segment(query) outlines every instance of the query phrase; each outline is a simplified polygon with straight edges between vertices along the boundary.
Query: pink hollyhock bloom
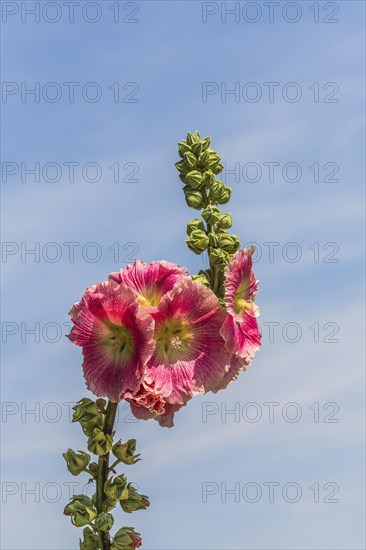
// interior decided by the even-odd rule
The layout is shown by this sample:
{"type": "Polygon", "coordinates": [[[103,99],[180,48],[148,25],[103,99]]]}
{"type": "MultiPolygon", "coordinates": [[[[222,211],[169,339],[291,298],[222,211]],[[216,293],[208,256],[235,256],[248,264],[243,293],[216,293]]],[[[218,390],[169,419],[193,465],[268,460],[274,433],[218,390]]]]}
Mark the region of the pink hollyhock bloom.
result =
{"type": "Polygon", "coordinates": [[[147,264],[137,259],[134,264],[116,273],[111,273],[109,279],[125,285],[130,288],[136,293],[138,301],[141,306],[157,307],[163,295],[172,289],[174,285],[184,277],[189,276],[188,271],[183,266],[182,268],[175,264],[165,261],[157,261],[147,264]]]}
{"type": "Polygon", "coordinates": [[[174,413],[178,411],[183,405],[175,405],[165,402],[161,395],[156,392],[143,381],[138,391],[134,394],[128,394],[124,397],[130,402],[132,412],[136,418],[145,420],[152,419],[157,420],[162,427],[173,427],[173,421],[174,413]]]}
{"type": "Polygon", "coordinates": [[[74,325],[69,336],[70,340],[82,348],[84,358],[83,365],[84,376],[88,387],[97,397],[106,397],[115,402],[120,401],[126,392],[135,392],[139,387],[143,372],[143,366],[151,356],[155,346],[153,335],[154,322],[152,318],[139,308],[135,295],[131,290],[113,281],[108,281],[97,284],[85,290],[81,301],[74,304],[69,313],[74,325]]]}
{"type": "Polygon", "coordinates": [[[156,342],[156,347],[151,357],[145,366],[144,380],[146,385],[162,397],[166,404],[177,405],[184,405],[194,395],[205,393],[209,391],[218,391],[222,386],[223,379],[230,366],[230,354],[226,351],[224,342],[220,336],[220,329],[225,318],[225,309],[221,307],[217,298],[213,292],[205,286],[187,277],[175,284],[172,290],[163,296],[157,308],[150,312],[155,321],[154,338],[156,342]]]}
{"type": "Polygon", "coordinates": [[[255,353],[259,350],[261,343],[261,335],[256,318],[259,314],[259,310],[254,301],[254,297],[258,290],[258,282],[255,278],[252,268],[252,255],[255,249],[253,246],[239,251],[235,254],[225,271],[225,303],[228,314],[222,327],[221,334],[225,340],[227,349],[236,356],[246,360],[243,364],[235,360],[232,363],[232,373],[240,368],[239,372],[245,368],[246,364],[249,364],[255,353]]]}

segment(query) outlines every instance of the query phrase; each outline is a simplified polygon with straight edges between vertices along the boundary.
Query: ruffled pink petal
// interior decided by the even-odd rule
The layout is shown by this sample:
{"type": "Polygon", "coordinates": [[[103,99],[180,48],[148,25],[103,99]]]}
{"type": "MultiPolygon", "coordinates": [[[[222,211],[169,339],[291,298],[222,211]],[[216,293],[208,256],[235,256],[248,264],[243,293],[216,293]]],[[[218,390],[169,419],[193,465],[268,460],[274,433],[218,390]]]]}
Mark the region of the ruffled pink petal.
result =
{"type": "Polygon", "coordinates": [[[174,425],[174,421],[173,421],[175,413],[179,411],[184,405],[172,404],[166,403],[165,406],[165,412],[161,415],[155,417],[155,418],[158,422],[161,427],[173,427],[174,425]]]}
{"type": "MultiPolygon", "coordinates": [[[[256,247],[248,247],[250,248],[240,250],[235,254],[225,271],[225,295],[224,299],[228,312],[235,317],[240,317],[241,313],[236,310],[235,305],[236,299],[239,297],[250,304],[254,303],[254,297],[258,290],[258,280],[256,280],[252,269],[252,256],[256,247]]],[[[256,315],[256,308],[252,307],[252,314],[256,315]]]]}
{"type": "Polygon", "coordinates": [[[220,333],[225,341],[227,351],[245,359],[255,354],[260,349],[261,343],[261,333],[256,318],[249,314],[238,321],[232,316],[228,314],[221,328],[220,333]]]}
{"type": "Polygon", "coordinates": [[[140,305],[145,306],[156,307],[160,301],[161,297],[172,289],[175,284],[184,277],[190,276],[185,268],[166,261],[157,261],[147,264],[137,259],[134,264],[124,269],[117,273],[111,273],[109,279],[113,280],[120,284],[122,283],[133,290],[137,295],[140,305]]]}
{"type": "Polygon", "coordinates": [[[145,368],[145,380],[157,393],[161,394],[166,402],[175,405],[184,405],[192,396],[219,389],[223,379],[230,366],[230,354],[225,348],[224,342],[220,335],[220,330],[226,315],[214,293],[203,285],[193,281],[188,277],[176,284],[173,289],[163,297],[156,311],[150,313],[155,321],[155,340],[157,341],[154,353],[145,368]],[[174,333],[174,327],[180,328],[181,324],[184,328],[176,337],[174,333]],[[168,337],[163,336],[168,326],[168,337]]]}
{"type": "Polygon", "coordinates": [[[129,392],[125,393],[125,398],[130,402],[132,411],[140,411],[140,413],[134,415],[140,418],[152,418],[157,415],[161,415],[165,412],[164,403],[162,396],[150,388],[142,380],[142,382],[139,388],[135,393],[129,392]]]}
{"type": "Polygon", "coordinates": [[[143,373],[143,365],[150,358],[155,346],[153,338],[154,322],[151,317],[139,309],[134,293],[123,285],[119,285],[113,281],[108,281],[96,285],[86,290],[83,295],[82,300],[74,305],[69,313],[74,325],[69,336],[70,340],[81,347],[84,358],[83,369],[87,386],[97,397],[106,397],[116,402],[121,400],[127,391],[135,391],[139,386],[143,373]]]}
{"type": "Polygon", "coordinates": [[[132,415],[141,420],[155,419],[162,427],[171,428],[174,424],[173,419],[175,413],[185,405],[172,405],[169,403],[165,403],[161,396],[160,396],[145,386],[144,389],[135,396],[131,396],[127,399],[130,402],[132,415]]]}

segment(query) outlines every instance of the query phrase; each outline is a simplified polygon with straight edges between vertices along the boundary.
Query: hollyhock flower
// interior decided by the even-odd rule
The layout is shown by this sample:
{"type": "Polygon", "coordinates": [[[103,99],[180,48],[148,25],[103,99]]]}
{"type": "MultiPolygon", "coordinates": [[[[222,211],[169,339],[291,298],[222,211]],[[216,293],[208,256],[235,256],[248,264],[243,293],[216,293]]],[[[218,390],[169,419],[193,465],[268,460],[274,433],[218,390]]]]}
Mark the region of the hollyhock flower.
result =
{"type": "Polygon", "coordinates": [[[157,261],[147,264],[137,259],[134,264],[116,273],[111,273],[109,279],[125,285],[130,288],[136,293],[138,302],[142,306],[149,306],[156,307],[159,303],[162,296],[172,289],[176,282],[189,275],[187,269],[166,261],[157,261]]]}
{"type": "MultiPolygon", "coordinates": [[[[151,357],[145,366],[144,380],[146,385],[163,398],[165,404],[178,405],[184,405],[192,396],[220,389],[223,378],[230,366],[230,355],[226,350],[219,332],[225,317],[225,309],[221,307],[217,298],[211,290],[187,277],[176,283],[172,290],[163,296],[157,308],[150,313],[155,322],[154,338],[156,342],[156,347],[151,357]]],[[[169,408],[169,414],[173,411],[169,408]]]]}
{"type": "Polygon", "coordinates": [[[82,347],[84,356],[83,369],[88,389],[99,397],[106,397],[115,402],[121,400],[126,392],[133,392],[138,389],[142,376],[143,366],[151,356],[155,345],[152,337],[154,324],[153,319],[139,308],[135,295],[131,290],[111,280],[106,282],[99,283],[85,290],[81,301],[74,304],[69,313],[74,325],[69,336],[71,341],[82,347]]]}
{"type": "MultiPolygon", "coordinates": [[[[259,314],[259,310],[254,301],[254,297],[258,290],[258,282],[255,278],[252,268],[252,255],[255,249],[253,246],[239,251],[235,254],[225,271],[225,295],[224,300],[228,314],[222,327],[221,334],[225,340],[227,349],[237,356],[246,360],[248,362],[241,365],[242,369],[250,362],[254,355],[259,350],[261,343],[261,335],[256,318],[259,314]]],[[[240,362],[233,361],[234,365],[233,371],[239,368],[240,362]]]]}

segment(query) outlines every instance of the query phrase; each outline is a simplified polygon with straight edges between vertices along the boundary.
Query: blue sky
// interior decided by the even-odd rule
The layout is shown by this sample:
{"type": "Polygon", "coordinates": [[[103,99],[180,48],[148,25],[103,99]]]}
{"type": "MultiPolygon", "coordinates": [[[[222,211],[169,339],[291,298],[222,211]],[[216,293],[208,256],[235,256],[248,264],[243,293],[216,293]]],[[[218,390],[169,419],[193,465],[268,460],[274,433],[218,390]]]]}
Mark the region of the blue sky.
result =
{"type": "Polygon", "coordinates": [[[224,392],[194,399],[177,415],[174,429],[162,429],[154,422],[132,422],[122,405],[116,431],[123,438],[136,437],[143,460],[126,472],[152,500],[150,510],[115,520],[134,526],[143,534],[145,550],[364,549],[363,406],[364,269],[363,256],[364,152],[363,2],[297,2],[291,9],[282,1],[270,23],[266,4],[259,1],[257,10],[240,1],[237,16],[223,16],[235,3],[164,1],[120,2],[120,22],[113,22],[112,2],[105,0],[81,13],[88,1],[76,6],[73,24],[63,2],[40,13],[40,22],[23,12],[21,2],[2,2],[2,80],[6,83],[2,100],[3,293],[2,430],[2,547],[6,550],[75,550],[78,532],[62,514],[71,480],[60,454],[68,447],[83,448],[84,441],[78,427],[68,421],[68,404],[87,394],[82,377],[80,350],[66,341],[68,310],[85,288],[138,257],[146,261],[166,259],[186,266],[194,274],[205,262],[185,248],[185,225],[195,214],[186,207],[175,167],[176,142],[195,129],[209,136],[229,169],[240,169],[239,182],[229,172],[223,175],[234,190],[230,208],[242,244],[257,243],[260,254],[254,268],[259,280],[263,348],[248,371],[224,392]],[[21,92],[39,83],[39,102],[21,92]],[[68,101],[68,82],[75,82],[75,102],[68,101]],[[37,163],[40,168],[39,183],[27,171],[37,163]],[[265,403],[275,403],[273,423],[265,403]],[[69,176],[69,163],[76,163],[74,182],[69,176]],[[98,102],[88,101],[96,90],[103,94],[98,102]],[[93,24],[84,19],[96,13],[101,19],[93,24]],[[274,163],[274,181],[269,181],[269,163],[274,163]],[[269,101],[269,83],[274,83],[274,100],[269,101]],[[267,486],[276,483],[273,503],[267,486]],[[70,243],[74,243],[74,262],[69,261],[70,243]],[[24,252],[39,246],[39,257],[24,252]],[[120,168],[118,183],[113,181],[117,162],[120,168]],[[203,99],[202,89],[218,92],[203,99]],[[54,93],[61,91],[60,101],[51,102],[54,93]],[[39,337],[26,332],[36,327],[39,337]],[[297,422],[291,422],[292,414],[301,415],[297,422]],[[224,92],[237,89],[239,97],[224,92]],[[121,101],[114,101],[118,86],[121,101]],[[233,487],[240,495],[226,494],[233,487]],[[253,103],[254,92],[263,95],[253,103]],[[239,419],[227,411],[239,411],[239,419]],[[37,495],[26,494],[35,487],[37,495]]]}

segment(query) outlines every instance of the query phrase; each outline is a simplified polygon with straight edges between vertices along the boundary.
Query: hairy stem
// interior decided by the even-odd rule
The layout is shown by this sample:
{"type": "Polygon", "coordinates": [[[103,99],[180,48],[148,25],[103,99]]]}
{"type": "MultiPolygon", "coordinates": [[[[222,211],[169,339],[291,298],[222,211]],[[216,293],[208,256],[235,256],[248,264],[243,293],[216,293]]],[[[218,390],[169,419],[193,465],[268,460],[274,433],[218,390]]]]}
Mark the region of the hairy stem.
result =
{"type": "MultiPolygon", "coordinates": [[[[105,455],[99,456],[96,485],[97,503],[97,512],[99,514],[105,511],[105,501],[107,497],[104,492],[104,485],[108,477],[109,461],[109,452],[105,455]]],[[[111,435],[113,430],[118,404],[113,402],[109,401],[105,415],[103,427],[103,432],[108,435],[111,435]]],[[[100,534],[102,550],[110,550],[110,538],[108,532],[101,532],[100,534]]]]}

